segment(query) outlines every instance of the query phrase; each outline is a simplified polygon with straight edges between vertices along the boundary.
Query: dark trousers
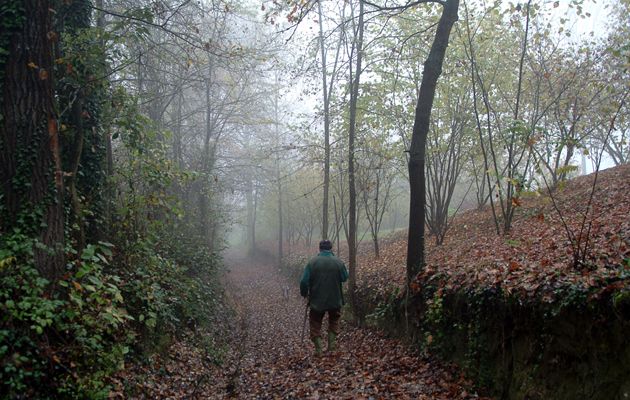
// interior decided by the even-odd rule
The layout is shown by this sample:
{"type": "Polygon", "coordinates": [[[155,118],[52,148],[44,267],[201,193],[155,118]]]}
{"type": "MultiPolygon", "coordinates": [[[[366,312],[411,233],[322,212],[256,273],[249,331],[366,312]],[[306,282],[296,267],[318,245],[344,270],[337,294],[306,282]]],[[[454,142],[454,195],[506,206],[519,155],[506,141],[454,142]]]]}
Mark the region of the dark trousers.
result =
{"type": "Polygon", "coordinates": [[[309,319],[310,335],[311,341],[318,337],[320,337],[323,319],[325,314],[328,313],[329,331],[335,333],[333,334],[338,334],[339,322],[341,315],[340,309],[336,309],[328,310],[320,312],[315,310],[311,308],[309,314],[309,319]]]}

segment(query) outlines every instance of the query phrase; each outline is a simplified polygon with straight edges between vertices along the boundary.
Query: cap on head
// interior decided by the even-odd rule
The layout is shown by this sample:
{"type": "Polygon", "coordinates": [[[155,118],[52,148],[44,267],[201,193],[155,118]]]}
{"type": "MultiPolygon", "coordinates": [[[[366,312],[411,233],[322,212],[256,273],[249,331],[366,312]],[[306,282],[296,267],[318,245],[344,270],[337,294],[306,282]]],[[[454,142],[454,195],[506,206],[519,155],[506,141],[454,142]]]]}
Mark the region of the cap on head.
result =
{"type": "Polygon", "coordinates": [[[319,242],[319,249],[322,250],[331,250],[332,248],[332,244],[330,240],[323,240],[319,242]]]}

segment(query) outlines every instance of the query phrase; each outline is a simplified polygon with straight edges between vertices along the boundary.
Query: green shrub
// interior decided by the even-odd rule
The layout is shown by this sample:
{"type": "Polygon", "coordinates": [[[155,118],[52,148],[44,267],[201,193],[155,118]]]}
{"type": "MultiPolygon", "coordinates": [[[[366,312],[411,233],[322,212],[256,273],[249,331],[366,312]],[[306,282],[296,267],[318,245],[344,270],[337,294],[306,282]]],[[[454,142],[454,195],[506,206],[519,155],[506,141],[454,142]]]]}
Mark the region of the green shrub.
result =
{"type": "Polygon", "coordinates": [[[127,345],[131,338],[125,334],[123,328],[129,318],[122,306],[123,299],[118,288],[119,280],[114,276],[108,276],[103,273],[103,265],[108,263],[109,248],[103,245],[88,246],[79,259],[69,265],[68,271],[60,281],[52,283],[43,278],[35,268],[32,258],[33,241],[17,232],[0,241],[0,392],[11,398],[106,398],[109,392],[105,378],[123,366],[127,345]]]}
{"type": "Polygon", "coordinates": [[[121,288],[128,312],[134,318],[133,327],[140,337],[138,343],[139,352],[151,352],[158,349],[156,343],[168,343],[170,338],[175,336],[185,328],[194,329],[205,326],[220,296],[217,273],[220,260],[202,244],[196,242],[193,237],[188,238],[183,235],[178,237],[173,233],[164,232],[160,240],[140,240],[124,250],[125,256],[119,259],[124,262],[114,266],[124,283],[121,288]]]}

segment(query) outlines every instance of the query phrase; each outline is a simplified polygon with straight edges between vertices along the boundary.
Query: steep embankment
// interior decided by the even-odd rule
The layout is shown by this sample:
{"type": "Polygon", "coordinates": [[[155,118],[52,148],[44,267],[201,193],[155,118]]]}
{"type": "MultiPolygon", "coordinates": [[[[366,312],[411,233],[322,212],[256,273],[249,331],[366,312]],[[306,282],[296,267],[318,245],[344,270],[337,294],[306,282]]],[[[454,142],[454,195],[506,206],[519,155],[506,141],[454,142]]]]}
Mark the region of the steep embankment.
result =
{"type": "Polygon", "coordinates": [[[593,193],[594,174],[569,181],[550,196],[533,194],[521,199],[509,235],[497,235],[490,208],[463,213],[455,219],[443,246],[428,245],[428,267],[413,282],[411,295],[406,307],[400,291],[404,283],[406,243],[404,237],[392,238],[382,249],[383,258],[376,260],[368,255],[360,259],[358,272],[363,311],[377,316],[389,326],[402,326],[403,313],[410,313],[414,328],[411,333],[417,343],[463,365],[481,383],[502,397],[515,399],[562,398],[620,399],[630,395],[630,346],[625,333],[630,326],[630,165],[601,172],[593,193]],[[573,255],[578,242],[587,249],[586,258],[576,265],[573,255]],[[392,300],[399,308],[386,306],[392,300]]]}

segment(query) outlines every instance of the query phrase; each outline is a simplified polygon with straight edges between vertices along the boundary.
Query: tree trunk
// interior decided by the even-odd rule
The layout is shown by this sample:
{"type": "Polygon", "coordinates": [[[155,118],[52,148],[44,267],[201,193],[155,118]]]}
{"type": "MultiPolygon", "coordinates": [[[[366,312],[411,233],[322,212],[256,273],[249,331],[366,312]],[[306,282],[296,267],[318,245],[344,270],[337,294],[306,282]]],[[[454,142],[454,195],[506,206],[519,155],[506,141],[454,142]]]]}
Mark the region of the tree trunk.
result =
{"type": "Polygon", "coordinates": [[[253,256],[255,251],[254,237],[253,236],[255,215],[254,208],[254,193],[253,182],[251,177],[248,182],[247,190],[246,195],[247,217],[246,238],[247,247],[247,251],[249,256],[253,256]]]}
{"type": "Polygon", "coordinates": [[[9,54],[3,57],[0,85],[0,177],[4,206],[2,218],[2,231],[7,232],[20,225],[20,217],[25,217],[30,223],[21,227],[24,232],[29,232],[40,239],[47,249],[35,248],[35,264],[41,275],[52,281],[58,278],[64,267],[64,215],[63,200],[64,190],[53,86],[53,53],[54,37],[48,38],[52,28],[51,2],[44,0],[23,0],[23,20],[21,26],[16,26],[8,48],[9,54]]]}
{"type": "Polygon", "coordinates": [[[253,197],[253,216],[251,230],[251,232],[252,254],[255,255],[257,251],[256,242],[256,228],[257,214],[258,192],[258,188],[256,187],[254,188],[253,197]]]}
{"type": "Polygon", "coordinates": [[[85,247],[86,242],[85,223],[83,216],[83,209],[77,188],[77,183],[79,167],[83,150],[85,136],[82,112],[83,106],[83,95],[79,93],[72,107],[72,120],[74,131],[74,142],[72,146],[71,163],[67,185],[70,195],[70,199],[72,207],[72,217],[77,227],[77,231],[75,232],[76,250],[80,253],[85,247]]]}
{"type": "MultiPolygon", "coordinates": [[[[276,174],[278,197],[278,262],[277,260],[278,266],[282,266],[283,252],[283,240],[284,242],[283,233],[283,218],[282,187],[280,164],[280,152],[276,151],[276,174]]],[[[278,76],[276,73],[276,84],[274,108],[275,120],[275,137],[276,143],[280,143],[279,123],[278,100],[278,76]]]]}
{"type": "Polygon", "coordinates": [[[283,228],[284,230],[283,221],[283,216],[282,187],[282,183],[280,177],[279,156],[276,161],[277,165],[277,177],[278,199],[278,266],[281,266],[284,253],[283,246],[284,239],[283,234],[283,228]]]}
{"type": "MultiPolygon", "coordinates": [[[[515,160],[515,146],[517,140],[514,130],[511,135],[508,150],[508,178],[505,202],[504,223],[504,235],[510,231],[515,209],[512,199],[518,196],[519,189],[512,183],[515,179],[517,172],[516,170],[520,161],[515,160]]],[[[527,46],[529,33],[530,19],[530,9],[532,0],[529,0],[526,5],[526,22],[519,67],[516,102],[514,112],[514,122],[516,123],[520,117],[519,113],[523,79],[523,68],[525,59],[527,52],[527,46]]]]}
{"type": "MultiPolygon", "coordinates": [[[[113,154],[111,128],[108,123],[103,130],[103,139],[105,146],[105,181],[104,221],[98,235],[99,239],[107,242],[110,238],[110,228],[112,225],[113,206],[115,194],[114,186],[112,182],[112,178],[114,173],[113,154]]],[[[105,15],[104,11],[99,11],[104,9],[103,0],[96,0],[95,4],[97,8],[95,20],[97,29],[101,31],[105,29],[105,15]]],[[[104,35],[100,35],[100,42],[101,46],[104,50],[106,46],[104,35]]],[[[111,72],[109,66],[105,69],[108,73],[111,72]]]]}
{"type": "Polygon", "coordinates": [[[183,96],[183,90],[181,87],[177,96],[176,118],[175,125],[173,136],[173,160],[175,165],[181,170],[183,170],[183,164],[182,141],[182,118],[183,96]]]}
{"type": "Polygon", "coordinates": [[[319,35],[322,64],[322,81],[323,95],[324,117],[324,175],[323,190],[322,231],[321,233],[322,239],[328,239],[329,221],[329,198],[330,176],[330,125],[329,102],[329,96],[327,80],[326,54],[324,44],[323,20],[321,0],[318,1],[319,27],[319,35]]]}
{"type": "MultiPolygon", "coordinates": [[[[206,110],[205,133],[202,159],[201,178],[199,193],[200,233],[201,237],[207,240],[209,231],[209,212],[208,208],[209,182],[210,177],[209,173],[211,160],[210,159],[210,142],[212,134],[212,122],[211,124],[212,112],[210,99],[211,83],[211,71],[209,66],[208,76],[205,82],[205,106],[206,110]]],[[[207,243],[211,246],[212,246],[212,243],[207,243]]]]}
{"type": "Polygon", "coordinates": [[[337,197],[333,196],[333,206],[335,219],[336,239],[336,244],[335,248],[337,249],[337,255],[341,257],[340,241],[340,237],[341,225],[339,221],[339,217],[337,209],[336,198],[337,197]]]}
{"type": "Polygon", "coordinates": [[[357,105],[359,92],[359,87],[362,65],[363,19],[364,4],[362,0],[359,0],[359,13],[356,34],[355,50],[357,51],[357,56],[354,77],[351,81],[352,83],[352,89],[350,102],[349,123],[349,144],[348,163],[349,185],[349,220],[348,239],[349,261],[349,282],[350,298],[352,305],[356,313],[356,275],[357,229],[355,171],[354,157],[355,147],[357,105]]]}
{"type": "Polygon", "coordinates": [[[458,18],[458,13],[459,0],[446,0],[443,5],[443,10],[429,54],[425,62],[415,115],[408,164],[410,187],[410,202],[407,259],[407,285],[411,283],[416,274],[425,266],[425,239],[424,235],[425,221],[426,188],[424,175],[426,143],[430,125],[431,112],[438,79],[442,71],[442,66],[452,27],[458,18]]]}

